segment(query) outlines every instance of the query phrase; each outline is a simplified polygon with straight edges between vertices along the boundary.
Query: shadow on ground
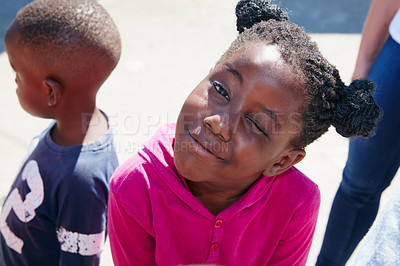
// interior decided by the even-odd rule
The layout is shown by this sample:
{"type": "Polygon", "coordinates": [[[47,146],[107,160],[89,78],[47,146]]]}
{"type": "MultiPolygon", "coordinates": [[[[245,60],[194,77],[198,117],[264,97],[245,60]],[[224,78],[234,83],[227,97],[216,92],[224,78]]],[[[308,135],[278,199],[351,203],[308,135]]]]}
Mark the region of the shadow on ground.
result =
{"type": "Polygon", "coordinates": [[[273,2],[284,8],[289,14],[292,21],[304,27],[309,33],[336,33],[355,34],[360,33],[371,2],[370,0],[338,0],[334,1],[330,0],[273,0],[273,2]]]}

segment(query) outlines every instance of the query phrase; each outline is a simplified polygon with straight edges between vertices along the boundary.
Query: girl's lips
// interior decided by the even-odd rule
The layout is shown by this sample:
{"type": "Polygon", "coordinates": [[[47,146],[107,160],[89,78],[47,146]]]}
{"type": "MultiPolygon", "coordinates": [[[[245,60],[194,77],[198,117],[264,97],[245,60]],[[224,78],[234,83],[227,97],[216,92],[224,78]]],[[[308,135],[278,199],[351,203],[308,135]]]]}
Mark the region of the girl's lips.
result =
{"type": "Polygon", "coordinates": [[[220,160],[225,160],[207,147],[212,147],[212,145],[208,145],[205,143],[200,142],[191,132],[188,132],[189,138],[189,142],[191,146],[195,149],[195,151],[204,156],[204,155],[208,157],[211,155],[215,158],[219,159],[220,160]]]}

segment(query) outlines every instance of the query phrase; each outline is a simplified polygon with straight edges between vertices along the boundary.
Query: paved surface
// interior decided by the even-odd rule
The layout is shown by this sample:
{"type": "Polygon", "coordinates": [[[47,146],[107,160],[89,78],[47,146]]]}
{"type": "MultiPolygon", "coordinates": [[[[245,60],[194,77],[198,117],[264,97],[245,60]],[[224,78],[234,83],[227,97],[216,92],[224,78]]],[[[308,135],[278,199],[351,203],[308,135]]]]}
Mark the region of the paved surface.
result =
{"type": "MultiPolygon", "coordinates": [[[[153,134],[160,124],[174,122],[184,100],[189,93],[206,74],[236,35],[234,11],[236,0],[171,0],[167,1],[159,0],[99,0],[109,10],[121,32],[123,47],[122,57],[120,63],[100,91],[98,97],[98,105],[109,114],[115,129],[116,146],[120,162],[125,161],[153,134]]],[[[307,28],[318,43],[324,55],[339,68],[343,79],[348,82],[351,76],[360,39],[360,30],[370,2],[362,0],[338,1],[318,0],[290,1],[281,0],[281,5],[291,9],[291,18],[307,28]]],[[[9,66],[7,57],[0,45],[0,202],[5,197],[21,162],[31,138],[40,132],[48,125],[49,121],[33,117],[21,110],[15,93],[14,74],[9,66]]],[[[347,141],[332,130],[307,148],[307,157],[297,166],[319,185],[322,197],[320,213],[313,244],[307,265],[314,265],[321,244],[331,203],[341,178],[341,172],[347,156],[347,141]]],[[[15,13],[26,0],[0,0],[0,37],[2,42],[4,32],[15,13]]],[[[107,247],[103,254],[102,265],[112,265],[110,251],[107,247]]],[[[385,201],[391,192],[390,188],[381,200],[385,201]]]]}

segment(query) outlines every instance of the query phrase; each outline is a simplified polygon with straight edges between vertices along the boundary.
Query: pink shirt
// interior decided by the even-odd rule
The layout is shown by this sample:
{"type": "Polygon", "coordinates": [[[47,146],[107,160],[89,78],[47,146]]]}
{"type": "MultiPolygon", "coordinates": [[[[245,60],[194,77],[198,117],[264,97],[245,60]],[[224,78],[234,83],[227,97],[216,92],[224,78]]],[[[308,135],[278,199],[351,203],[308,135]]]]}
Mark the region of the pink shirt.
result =
{"type": "Polygon", "coordinates": [[[183,178],[176,170],[173,159],[174,123],[161,128],[139,153],[133,156],[116,170],[110,183],[109,212],[109,234],[112,254],[115,265],[182,265],[203,263],[221,265],[305,265],[316,224],[320,200],[320,194],[317,186],[296,168],[292,167],[284,173],[273,177],[261,177],[242,198],[216,216],[201,204],[190,192],[183,178]]]}

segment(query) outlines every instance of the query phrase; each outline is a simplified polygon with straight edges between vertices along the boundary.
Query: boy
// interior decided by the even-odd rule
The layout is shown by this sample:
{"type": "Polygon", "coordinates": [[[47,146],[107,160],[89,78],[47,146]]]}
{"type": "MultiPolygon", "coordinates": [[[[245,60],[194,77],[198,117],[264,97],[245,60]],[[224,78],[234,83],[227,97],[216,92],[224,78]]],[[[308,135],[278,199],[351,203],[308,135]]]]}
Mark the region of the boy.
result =
{"type": "Polygon", "coordinates": [[[118,164],[113,142],[113,138],[106,115],[96,107],[96,95],[98,90],[116,66],[120,58],[121,46],[118,30],[107,11],[95,1],[72,0],[37,0],[21,9],[7,31],[5,39],[5,47],[10,63],[16,74],[17,92],[20,103],[24,110],[35,116],[54,119],[50,126],[33,141],[30,152],[12,186],[3,206],[0,222],[1,235],[0,240],[0,265],[88,265],[98,264],[105,238],[107,212],[108,184],[109,178],[118,164]]]}

